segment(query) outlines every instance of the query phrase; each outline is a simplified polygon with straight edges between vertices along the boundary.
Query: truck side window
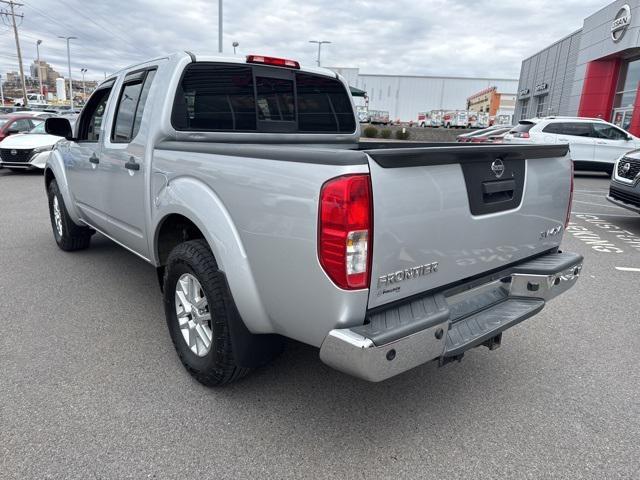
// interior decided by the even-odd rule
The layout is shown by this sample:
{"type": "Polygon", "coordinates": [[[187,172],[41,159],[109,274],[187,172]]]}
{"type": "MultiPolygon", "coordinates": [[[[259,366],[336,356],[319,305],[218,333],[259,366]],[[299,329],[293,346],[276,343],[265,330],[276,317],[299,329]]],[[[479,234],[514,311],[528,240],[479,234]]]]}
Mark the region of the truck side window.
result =
{"type": "Polygon", "coordinates": [[[197,63],[187,67],[180,85],[177,90],[172,115],[172,125],[178,130],[207,131],[256,131],[256,106],[252,70],[250,66],[201,63],[197,63]]]}
{"type": "Polygon", "coordinates": [[[112,89],[113,81],[108,88],[98,88],[93,94],[87,103],[79,119],[78,141],[84,141],[95,142],[99,141],[100,130],[106,107],[107,102],[112,89]]]}

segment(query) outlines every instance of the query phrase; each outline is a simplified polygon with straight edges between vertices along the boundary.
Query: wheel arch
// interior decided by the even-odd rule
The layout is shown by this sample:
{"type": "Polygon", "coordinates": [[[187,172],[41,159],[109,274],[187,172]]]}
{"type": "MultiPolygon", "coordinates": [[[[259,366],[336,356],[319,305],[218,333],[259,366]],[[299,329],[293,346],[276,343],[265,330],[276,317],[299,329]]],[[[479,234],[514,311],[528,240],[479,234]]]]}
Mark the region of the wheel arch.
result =
{"type": "Polygon", "coordinates": [[[152,251],[153,262],[158,269],[159,276],[166,264],[166,260],[176,241],[183,239],[203,238],[207,243],[219,268],[224,274],[241,317],[249,330],[253,333],[274,333],[274,328],[261,299],[250,264],[239,234],[230,214],[220,199],[210,187],[197,179],[186,177],[171,179],[170,185],[157,195],[154,229],[152,251]]]}

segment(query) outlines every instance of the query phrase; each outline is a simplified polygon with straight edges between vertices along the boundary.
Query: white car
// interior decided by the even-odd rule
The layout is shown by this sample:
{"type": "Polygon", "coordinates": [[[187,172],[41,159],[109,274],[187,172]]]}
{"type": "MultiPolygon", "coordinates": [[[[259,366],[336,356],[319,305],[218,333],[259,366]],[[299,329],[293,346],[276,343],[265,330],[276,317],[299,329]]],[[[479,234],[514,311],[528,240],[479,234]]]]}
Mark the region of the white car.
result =
{"type": "Polygon", "coordinates": [[[53,147],[62,137],[47,134],[44,129],[45,125],[43,121],[30,131],[24,134],[16,134],[6,138],[0,145],[0,167],[4,167],[10,170],[44,169],[46,162],[53,147]]]}
{"type": "Polygon", "coordinates": [[[616,160],[622,155],[632,150],[640,148],[640,138],[636,137],[615,125],[600,119],[573,117],[559,117],[554,116],[523,120],[504,137],[504,143],[541,144],[549,144],[568,143],[570,147],[570,153],[576,169],[605,171],[611,175],[616,160]]]}

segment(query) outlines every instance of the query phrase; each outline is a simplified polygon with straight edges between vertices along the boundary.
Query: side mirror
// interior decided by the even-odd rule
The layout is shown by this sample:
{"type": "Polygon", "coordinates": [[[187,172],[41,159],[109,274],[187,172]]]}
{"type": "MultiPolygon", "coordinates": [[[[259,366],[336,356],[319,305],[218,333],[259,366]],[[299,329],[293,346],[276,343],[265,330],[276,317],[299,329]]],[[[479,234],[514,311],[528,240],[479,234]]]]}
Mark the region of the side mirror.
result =
{"type": "Polygon", "coordinates": [[[626,136],[626,140],[629,141],[633,140],[633,137],[631,135],[627,134],[626,136]]]}
{"type": "Polygon", "coordinates": [[[46,118],[45,121],[45,133],[52,135],[62,137],[68,140],[73,140],[73,133],[71,125],[68,119],[62,118],[46,118]]]}
{"type": "Polygon", "coordinates": [[[11,135],[20,133],[20,130],[16,129],[10,129],[6,131],[7,135],[11,135]]]}

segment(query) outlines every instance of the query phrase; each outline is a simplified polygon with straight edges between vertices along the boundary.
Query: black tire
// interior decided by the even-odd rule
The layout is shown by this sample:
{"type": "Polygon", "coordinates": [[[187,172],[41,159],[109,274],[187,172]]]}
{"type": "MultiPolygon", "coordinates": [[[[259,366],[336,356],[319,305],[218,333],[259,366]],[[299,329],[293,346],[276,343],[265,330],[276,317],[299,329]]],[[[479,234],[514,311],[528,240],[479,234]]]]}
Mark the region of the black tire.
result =
{"type": "Polygon", "coordinates": [[[75,224],[69,215],[60,192],[56,181],[52,180],[47,189],[50,218],[54,237],[58,247],[65,251],[74,251],[89,248],[91,237],[95,232],[93,229],[75,224]],[[58,230],[56,223],[54,212],[54,201],[57,197],[61,220],[62,235],[58,230]]]}
{"type": "Polygon", "coordinates": [[[220,386],[236,381],[246,375],[251,370],[237,366],[234,357],[230,326],[235,308],[223,274],[219,270],[215,259],[206,241],[200,239],[185,242],[175,247],[169,256],[164,277],[163,290],[166,318],[172,342],[181,361],[188,372],[199,382],[209,387],[220,386]],[[207,354],[201,357],[197,355],[190,349],[181,332],[176,311],[175,291],[178,280],[185,272],[193,275],[199,282],[208,303],[211,316],[210,325],[212,332],[212,340],[211,347],[207,354]]]}

